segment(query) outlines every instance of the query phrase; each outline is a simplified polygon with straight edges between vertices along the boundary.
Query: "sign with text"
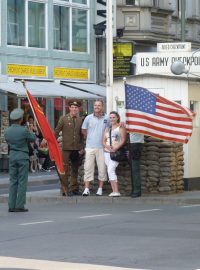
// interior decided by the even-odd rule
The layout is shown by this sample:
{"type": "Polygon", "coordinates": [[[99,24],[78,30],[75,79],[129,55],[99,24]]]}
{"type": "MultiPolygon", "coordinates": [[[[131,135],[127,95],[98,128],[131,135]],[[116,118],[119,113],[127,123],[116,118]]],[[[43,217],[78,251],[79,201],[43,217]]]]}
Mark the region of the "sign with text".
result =
{"type": "Polygon", "coordinates": [[[18,76],[35,77],[45,77],[47,76],[46,71],[46,66],[25,65],[17,64],[8,64],[7,67],[7,75],[12,76],[18,76]]]}
{"type": "MultiPolygon", "coordinates": [[[[95,15],[96,21],[96,25],[100,26],[98,27],[105,26],[106,29],[106,25],[107,9],[107,1],[111,1],[109,0],[96,0],[96,17],[95,15]]],[[[113,36],[116,37],[116,0],[112,0],[112,11],[113,31],[113,36]]]]}
{"type": "Polygon", "coordinates": [[[136,56],[136,74],[162,74],[173,75],[170,69],[171,68],[171,64],[178,60],[182,61],[185,65],[186,69],[189,69],[191,73],[200,73],[200,52],[180,52],[172,53],[174,52],[171,52],[167,53],[137,53],[136,56]]]}
{"type": "Polygon", "coordinates": [[[88,80],[89,74],[89,73],[88,69],[81,69],[71,68],[59,67],[55,67],[54,70],[54,78],[65,79],[73,79],[88,80]]]}
{"type": "Polygon", "coordinates": [[[175,52],[175,51],[177,52],[186,51],[184,52],[188,51],[187,52],[191,51],[191,43],[189,42],[180,42],[178,43],[157,43],[157,52],[175,52]]]}
{"type": "Polygon", "coordinates": [[[115,77],[119,77],[131,75],[131,63],[130,63],[133,53],[133,47],[131,42],[122,43],[118,42],[114,43],[113,44],[113,76],[115,77]]]}

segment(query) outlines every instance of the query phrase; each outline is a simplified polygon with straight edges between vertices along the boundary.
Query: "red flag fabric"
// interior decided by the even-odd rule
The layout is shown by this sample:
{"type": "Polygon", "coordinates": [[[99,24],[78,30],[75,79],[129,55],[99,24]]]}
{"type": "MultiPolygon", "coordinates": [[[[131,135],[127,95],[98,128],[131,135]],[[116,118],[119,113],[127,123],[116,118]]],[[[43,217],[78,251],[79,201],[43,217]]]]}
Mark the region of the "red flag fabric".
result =
{"type": "Polygon", "coordinates": [[[153,93],[144,88],[131,85],[125,84],[126,115],[126,124],[128,132],[132,132],[144,134],[164,140],[176,142],[187,143],[192,134],[192,121],[195,115],[195,113],[188,109],[175,102],[169,100],[153,93]]]}
{"type": "Polygon", "coordinates": [[[64,174],[64,168],[62,156],[58,143],[44,114],[41,108],[34,97],[31,94],[28,90],[26,90],[27,96],[30,104],[32,108],[33,112],[41,131],[43,136],[46,140],[48,144],[50,159],[55,162],[57,169],[60,174],[64,174]]]}

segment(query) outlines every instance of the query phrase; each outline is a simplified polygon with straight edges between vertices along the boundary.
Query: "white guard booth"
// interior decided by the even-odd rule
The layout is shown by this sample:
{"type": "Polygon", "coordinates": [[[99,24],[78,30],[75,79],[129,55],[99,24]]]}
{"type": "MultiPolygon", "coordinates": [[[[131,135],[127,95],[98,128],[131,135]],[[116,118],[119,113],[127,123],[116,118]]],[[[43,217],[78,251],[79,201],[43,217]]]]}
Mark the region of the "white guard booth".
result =
{"type": "MultiPolygon", "coordinates": [[[[140,74],[142,75],[137,75],[126,78],[126,83],[146,88],[151,91],[167,98],[171,100],[176,101],[185,106],[192,109],[197,114],[193,122],[193,133],[191,138],[188,144],[184,145],[184,175],[185,189],[188,190],[196,189],[200,189],[200,79],[196,78],[190,78],[190,80],[184,77],[174,76],[170,76],[151,74],[140,74]]],[[[122,78],[114,80],[114,86],[115,108],[120,114],[123,121],[125,121],[125,97],[124,82],[122,78]]]]}

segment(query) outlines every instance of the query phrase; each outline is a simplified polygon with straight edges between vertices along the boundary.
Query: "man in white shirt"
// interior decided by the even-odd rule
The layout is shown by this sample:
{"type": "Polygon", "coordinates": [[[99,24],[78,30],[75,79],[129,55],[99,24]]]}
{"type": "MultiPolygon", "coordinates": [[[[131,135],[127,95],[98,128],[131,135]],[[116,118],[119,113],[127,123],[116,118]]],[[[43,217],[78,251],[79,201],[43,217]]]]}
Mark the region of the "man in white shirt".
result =
{"type": "Polygon", "coordinates": [[[104,115],[103,108],[103,103],[100,99],[99,101],[95,101],[94,106],[94,113],[87,116],[84,120],[82,127],[82,132],[86,138],[86,146],[85,150],[86,154],[85,157],[84,172],[84,176],[85,188],[82,195],[85,196],[89,196],[90,194],[89,185],[90,187],[90,182],[94,180],[95,160],[96,160],[98,171],[99,187],[95,195],[102,196],[102,190],[104,182],[107,180],[107,172],[105,163],[104,158],[104,152],[102,140],[104,130],[109,125],[108,116],[104,115]]]}

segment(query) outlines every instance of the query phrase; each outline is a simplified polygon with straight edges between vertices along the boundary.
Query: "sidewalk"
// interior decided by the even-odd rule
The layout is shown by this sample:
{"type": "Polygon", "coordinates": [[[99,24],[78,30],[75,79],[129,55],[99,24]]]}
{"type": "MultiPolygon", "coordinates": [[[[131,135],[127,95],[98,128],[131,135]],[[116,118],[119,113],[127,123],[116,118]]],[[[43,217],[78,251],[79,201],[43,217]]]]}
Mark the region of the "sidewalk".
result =
{"type": "MultiPolygon", "coordinates": [[[[57,174],[56,170],[51,170],[51,172],[41,172],[29,173],[28,180],[28,186],[42,185],[46,184],[55,184],[59,182],[58,174],[57,174]]],[[[7,188],[9,185],[9,175],[8,173],[4,173],[0,172],[0,189],[3,188],[7,188]]]]}
{"type": "MultiPolygon", "coordinates": [[[[92,195],[88,197],[77,196],[69,197],[62,197],[60,194],[59,189],[54,189],[52,190],[37,191],[31,192],[27,192],[27,202],[31,203],[46,202],[62,202],[78,204],[79,203],[98,203],[102,204],[107,203],[123,203],[146,204],[160,204],[183,205],[200,204],[200,191],[186,191],[182,193],[173,194],[167,195],[154,194],[154,195],[145,194],[138,198],[124,197],[113,198],[106,196],[99,197],[99,196],[92,195]]],[[[30,173],[29,176],[28,186],[40,185],[49,184],[58,184],[59,180],[57,173],[54,169],[50,172],[46,172],[30,173]]],[[[8,173],[0,173],[0,189],[8,187],[9,183],[9,177],[8,173]]],[[[8,198],[7,194],[3,195],[0,195],[0,203],[6,203],[8,198]]]]}

